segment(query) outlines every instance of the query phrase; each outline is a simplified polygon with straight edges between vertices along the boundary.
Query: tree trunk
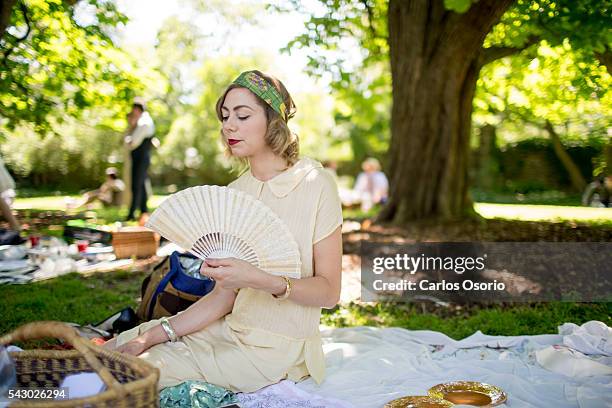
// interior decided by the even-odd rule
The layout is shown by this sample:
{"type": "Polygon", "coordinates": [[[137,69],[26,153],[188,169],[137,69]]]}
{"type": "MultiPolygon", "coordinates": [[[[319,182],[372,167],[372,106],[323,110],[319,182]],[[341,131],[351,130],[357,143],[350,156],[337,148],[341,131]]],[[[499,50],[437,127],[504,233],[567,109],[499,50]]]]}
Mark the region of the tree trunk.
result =
{"type": "Polygon", "coordinates": [[[558,135],[555,130],[551,122],[547,120],[545,126],[546,129],[550,136],[554,151],[556,155],[569,175],[574,190],[582,194],[587,184],[577,165],[576,165],[563,146],[558,135]]]}
{"type": "Polygon", "coordinates": [[[468,194],[468,165],[471,124],[472,102],[479,73],[483,63],[482,46],[485,37],[514,0],[479,0],[466,13],[460,14],[446,10],[443,0],[390,0],[388,15],[390,57],[393,87],[393,103],[391,125],[390,164],[390,200],[378,219],[401,224],[418,218],[458,218],[474,212],[468,194]]]}

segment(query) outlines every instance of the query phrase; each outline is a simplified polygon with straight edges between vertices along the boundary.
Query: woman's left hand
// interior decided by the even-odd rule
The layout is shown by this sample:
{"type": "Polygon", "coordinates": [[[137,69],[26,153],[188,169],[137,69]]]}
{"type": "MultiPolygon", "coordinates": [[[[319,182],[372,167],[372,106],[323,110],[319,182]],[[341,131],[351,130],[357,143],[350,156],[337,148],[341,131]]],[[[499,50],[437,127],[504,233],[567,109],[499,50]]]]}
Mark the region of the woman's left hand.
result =
{"type": "Polygon", "coordinates": [[[141,335],[116,348],[115,351],[135,356],[139,355],[151,347],[145,337],[141,335]]]}
{"type": "Polygon", "coordinates": [[[201,266],[200,273],[213,279],[223,288],[228,289],[236,289],[248,287],[252,287],[257,280],[265,273],[248,262],[234,258],[223,258],[219,259],[207,259],[201,266]]]}

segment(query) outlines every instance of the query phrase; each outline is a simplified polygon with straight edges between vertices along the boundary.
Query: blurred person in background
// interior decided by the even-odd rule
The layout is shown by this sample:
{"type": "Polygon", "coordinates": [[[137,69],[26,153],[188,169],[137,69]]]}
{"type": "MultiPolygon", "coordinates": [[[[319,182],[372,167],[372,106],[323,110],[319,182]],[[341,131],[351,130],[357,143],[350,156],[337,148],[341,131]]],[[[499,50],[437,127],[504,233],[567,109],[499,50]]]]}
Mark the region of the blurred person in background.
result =
{"type": "Polygon", "coordinates": [[[359,195],[361,203],[361,210],[366,211],[376,204],[383,204],[387,202],[389,184],[386,176],[381,170],[380,162],[374,158],[368,158],[363,162],[362,167],[363,171],[358,176],[355,184],[354,191],[359,195]]]}
{"type": "Polygon", "coordinates": [[[9,224],[11,229],[16,231],[20,231],[21,227],[15,216],[13,215],[11,207],[15,194],[15,182],[6,168],[2,159],[0,157],[0,213],[9,224]]]}
{"type": "Polygon", "coordinates": [[[110,167],[105,170],[106,176],[106,180],[98,189],[86,192],[80,201],[70,206],[73,208],[78,208],[93,203],[97,200],[101,202],[105,206],[118,206],[121,201],[121,195],[125,189],[125,184],[118,176],[118,171],[115,167],[110,167]]]}
{"type": "Polygon", "coordinates": [[[141,218],[147,218],[148,214],[147,202],[148,198],[148,193],[146,185],[148,177],[148,170],[151,158],[151,149],[153,146],[153,137],[155,132],[155,128],[153,120],[146,108],[146,104],[142,98],[135,98],[130,112],[127,116],[128,124],[128,130],[124,140],[126,147],[130,150],[131,168],[131,202],[127,218],[127,220],[134,220],[136,210],[140,210],[141,218]]]}
{"type": "Polygon", "coordinates": [[[612,175],[608,175],[604,177],[600,176],[591,183],[586,188],[582,198],[582,203],[584,206],[597,207],[612,207],[611,196],[612,198],[612,175]]]}

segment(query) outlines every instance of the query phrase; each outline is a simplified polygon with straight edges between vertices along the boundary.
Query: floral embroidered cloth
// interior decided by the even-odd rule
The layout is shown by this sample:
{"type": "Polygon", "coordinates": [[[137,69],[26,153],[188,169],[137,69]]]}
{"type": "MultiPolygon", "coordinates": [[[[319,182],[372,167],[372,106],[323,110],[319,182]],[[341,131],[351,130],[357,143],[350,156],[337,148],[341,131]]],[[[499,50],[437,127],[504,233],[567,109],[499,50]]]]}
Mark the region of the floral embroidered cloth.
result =
{"type": "Polygon", "coordinates": [[[201,381],[187,381],[176,386],[165,388],[160,395],[160,408],[218,408],[231,403],[237,403],[242,408],[353,408],[353,405],[347,402],[321,396],[303,391],[293,382],[289,380],[284,380],[279,383],[266,387],[251,393],[234,393],[223,388],[201,381]]]}
{"type": "Polygon", "coordinates": [[[176,386],[165,388],[160,393],[160,408],[216,408],[225,405],[238,402],[234,393],[221,387],[201,381],[186,381],[176,386]]]}

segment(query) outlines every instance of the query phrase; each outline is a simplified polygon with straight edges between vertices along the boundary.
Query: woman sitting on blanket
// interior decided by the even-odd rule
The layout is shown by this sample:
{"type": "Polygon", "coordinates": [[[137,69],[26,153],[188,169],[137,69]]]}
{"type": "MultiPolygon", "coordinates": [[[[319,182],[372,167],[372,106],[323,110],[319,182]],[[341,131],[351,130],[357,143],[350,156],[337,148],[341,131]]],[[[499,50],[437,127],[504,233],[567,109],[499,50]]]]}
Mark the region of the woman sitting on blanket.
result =
{"type": "Polygon", "coordinates": [[[200,272],[217,282],[213,291],[186,310],[162,323],[158,320],[147,322],[118,336],[104,346],[141,357],[161,369],[160,388],[176,385],[186,380],[202,380],[237,392],[251,392],[287,378],[296,382],[310,375],[319,384],[325,376],[325,364],[319,330],[321,308],[333,308],[340,297],[342,244],[341,234],[342,214],[336,184],[319,162],[306,158],[298,159],[298,138],[288,129],[287,122],[295,115],[295,105],[287,90],[279,80],[258,71],[248,71],[241,74],[225,91],[217,102],[216,111],[222,124],[221,135],[229,155],[248,163],[249,169],[228,186],[249,193],[271,208],[286,224],[298,243],[301,257],[301,279],[291,279],[270,275],[244,261],[234,258],[207,260],[200,272]]]}

